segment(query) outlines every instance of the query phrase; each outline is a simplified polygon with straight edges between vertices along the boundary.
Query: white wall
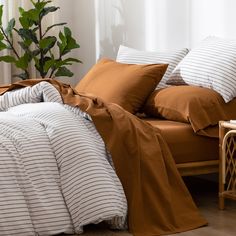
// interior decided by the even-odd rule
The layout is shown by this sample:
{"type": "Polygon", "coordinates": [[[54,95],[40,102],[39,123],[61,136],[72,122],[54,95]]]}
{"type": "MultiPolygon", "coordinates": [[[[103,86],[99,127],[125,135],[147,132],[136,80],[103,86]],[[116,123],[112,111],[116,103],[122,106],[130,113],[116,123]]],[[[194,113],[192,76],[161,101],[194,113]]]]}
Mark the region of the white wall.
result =
{"type": "Polygon", "coordinates": [[[192,48],[200,41],[209,35],[214,35],[229,38],[236,38],[236,29],[235,25],[236,19],[236,0],[66,0],[54,0],[55,4],[61,6],[60,20],[68,22],[81,47],[74,55],[84,62],[82,65],[77,65],[72,68],[75,74],[72,84],[77,83],[95,62],[101,57],[105,57],[115,58],[119,45],[124,44],[128,46],[143,50],[168,50],[184,47],[192,48]]]}
{"type": "Polygon", "coordinates": [[[73,78],[69,79],[64,79],[65,82],[69,82],[74,86],[90,68],[94,64],[96,63],[96,58],[95,54],[96,50],[95,23],[96,25],[95,18],[95,11],[94,0],[54,0],[53,2],[55,6],[59,6],[60,10],[58,11],[59,15],[55,21],[60,22],[66,22],[71,29],[74,37],[80,45],[80,49],[75,49],[71,55],[71,56],[76,57],[81,60],[84,64],[74,64],[71,68],[74,74],[73,78]]]}

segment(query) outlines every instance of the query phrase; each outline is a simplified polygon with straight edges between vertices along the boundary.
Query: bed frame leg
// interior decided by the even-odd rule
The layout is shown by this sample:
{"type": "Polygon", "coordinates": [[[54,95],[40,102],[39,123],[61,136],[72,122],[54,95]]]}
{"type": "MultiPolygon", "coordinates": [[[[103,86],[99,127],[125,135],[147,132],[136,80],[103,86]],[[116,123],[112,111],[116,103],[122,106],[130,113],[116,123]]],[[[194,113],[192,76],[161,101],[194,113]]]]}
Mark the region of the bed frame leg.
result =
{"type": "Polygon", "coordinates": [[[220,210],[224,210],[225,206],[224,201],[224,197],[219,195],[219,208],[220,210]]]}
{"type": "Polygon", "coordinates": [[[224,210],[225,206],[224,201],[223,190],[224,192],[224,185],[222,177],[222,144],[226,129],[223,127],[222,126],[223,121],[220,121],[219,124],[219,189],[218,202],[219,208],[220,210],[224,210]]]}

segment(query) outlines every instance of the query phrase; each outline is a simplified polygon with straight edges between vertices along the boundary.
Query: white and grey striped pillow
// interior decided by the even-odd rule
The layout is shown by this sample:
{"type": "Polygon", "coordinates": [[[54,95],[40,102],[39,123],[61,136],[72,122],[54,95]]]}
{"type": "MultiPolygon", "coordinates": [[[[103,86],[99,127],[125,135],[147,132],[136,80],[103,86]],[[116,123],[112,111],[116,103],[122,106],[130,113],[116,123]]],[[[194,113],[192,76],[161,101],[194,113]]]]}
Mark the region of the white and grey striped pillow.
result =
{"type": "Polygon", "coordinates": [[[169,64],[167,70],[162,79],[158,85],[157,88],[161,88],[168,87],[168,86],[166,82],[174,69],[178,64],[185,56],[188,52],[188,48],[179,49],[181,50],[156,52],[145,51],[141,51],[121,45],[119,48],[116,60],[117,62],[131,64],[153,64],[158,63],[169,64]]]}
{"type": "Polygon", "coordinates": [[[236,41],[232,40],[226,39],[210,36],[201,42],[198,46],[191,50],[187,56],[183,59],[175,69],[167,82],[169,84],[175,85],[186,84],[199,86],[209,88],[214,90],[220,94],[223,98],[225,102],[231,101],[236,95],[236,41]]]}

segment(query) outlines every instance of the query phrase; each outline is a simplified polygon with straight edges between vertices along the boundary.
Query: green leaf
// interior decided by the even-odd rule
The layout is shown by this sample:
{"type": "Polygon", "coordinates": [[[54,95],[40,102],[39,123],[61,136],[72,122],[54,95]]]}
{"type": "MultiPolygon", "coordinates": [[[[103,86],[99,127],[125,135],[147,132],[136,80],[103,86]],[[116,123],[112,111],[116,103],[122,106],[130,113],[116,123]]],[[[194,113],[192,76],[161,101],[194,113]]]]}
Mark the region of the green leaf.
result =
{"type": "Polygon", "coordinates": [[[30,0],[33,5],[35,6],[36,4],[36,2],[32,0],[30,0]]]}
{"type": "Polygon", "coordinates": [[[18,9],[21,16],[22,16],[25,11],[22,7],[19,7],[18,9]]]}
{"type": "Polygon", "coordinates": [[[67,48],[66,46],[67,50],[68,50],[77,49],[75,48],[80,48],[80,47],[79,43],[78,45],[75,39],[71,37],[69,39],[68,37],[67,44],[67,48]]]}
{"type": "Polygon", "coordinates": [[[65,67],[60,67],[57,71],[55,75],[55,76],[59,76],[57,77],[61,76],[65,76],[72,77],[73,75],[73,74],[70,70],[65,67]]]}
{"type": "Polygon", "coordinates": [[[32,58],[34,59],[36,69],[39,71],[40,67],[39,69],[39,59],[36,57],[32,58]]]}
{"type": "Polygon", "coordinates": [[[67,39],[66,38],[61,31],[59,33],[59,37],[61,41],[62,42],[58,42],[57,44],[59,48],[60,54],[61,55],[62,55],[67,45],[67,39]]]}
{"type": "Polygon", "coordinates": [[[41,11],[46,5],[52,2],[53,1],[43,1],[34,3],[33,4],[37,10],[41,11]]]}
{"type": "Polygon", "coordinates": [[[66,54],[72,50],[73,49],[79,48],[80,46],[72,36],[71,31],[68,27],[64,27],[64,35],[61,31],[59,34],[59,37],[61,41],[62,42],[58,42],[58,46],[60,51],[60,55],[62,56],[66,54]]]}
{"type": "Polygon", "coordinates": [[[64,27],[64,33],[66,37],[66,38],[71,37],[72,34],[70,29],[68,27],[64,27]]]}
{"type": "Polygon", "coordinates": [[[8,46],[1,41],[0,42],[0,51],[8,48],[8,46]]]}
{"type": "Polygon", "coordinates": [[[58,68],[64,65],[72,65],[73,63],[71,62],[82,63],[80,60],[73,58],[66,58],[68,59],[57,61],[56,64],[56,68],[58,68]]]}
{"type": "Polygon", "coordinates": [[[23,56],[18,59],[19,60],[15,62],[16,67],[24,70],[27,69],[29,63],[31,59],[30,55],[27,53],[26,52],[23,56]]]}
{"type": "Polygon", "coordinates": [[[74,63],[72,62],[83,63],[79,60],[74,58],[68,58],[64,60],[55,60],[54,66],[56,69],[59,68],[63,66],[71,65],[74,63]]]}
{"type": "Polygon", "coordinates": [[[12,31],[15,25],[15,20],[13,17],[8,23],[8,25],[5,31],[6,34],[11,36],[9,37],[12,37],[12,31]]]}
{"type": "Polygon", "coordinates": [[[43,77],[44,78],[47,74],[48,71],[45,71],[45,63],[50,60],[51,60],[51,57],[45,56],[43,58],[39,58],[39,67],[38,71],[40,72],[41,77],[43,77]]]}
{"type": "Polygon", "coordinates": [[[28,52],[29,50],[29,45],[25,43],[27,42],[23,41],[25,42],[21,41],[18,41],[18,43],[21,47],[22,49],[28,52]]]}
{"type": "Polygon", "coordinates": [[[40,54],[41,50],[40,52],[40,49],[36,49],[32,51],[32,57],[35,57],[40,54]]]}
{"type": "Polygon", "coordinates": [[[62,61],[67,62],[73,62],[82,63],[82,61],[78,59],[74,58],[68,58],[62,61]]]}
{"type": "Polygon", "coordinates": [[[29,60],[30,60],[40,54],[41,50],[40,52],[40,49],[36,49],[32,51],[30,49],[26,43],[22,42],[18,42],[18,43],[21,47],[29,56],[29,60]]]}
{"type": "Polygon", "coordinates": [[[35,20],[33,16],[31,16],[35,14],[33,12],[33,14],[29,12],[31,11],[26,11],[22,8],[20,6],[19,11],[21,16],[19,18],[20,23],[23,28],[25,29],[29,29],[35,22],[35,20]]]}
{"type": "Polygon", "coordinates": [[[47,72],[48,72],[49,69],[53,67],[55,63],[56,63],[54,59],[49,59],[51,60],[47,60],[44,65],[44,71],[47,72]]]}
{"type": "Polygon", "coordinates": [[[0,40],[1,42],[4,38],[3,32],[2,34],[0,31],[0,40]]]}
{"type": "Polygon", "coordinates": [[[66,38],[62,32],[60,30],[59,35],[59,37],[61,41],[61,43],[66,45],[66,38]]]}
{"type": "Polygon", "coordinates": [[[44,35],[51,29],[57,26],[60,26],[68,24],[66,23],[56,23],[58,24],[54,24],[48,27],[47,28],[44,34],[44,35]]]}
{"type": "Polygon", "coordinates": [[[25,13],[29,20],[33,21],[35,23],[39,22],[40,15],[40,11],[36,9],[30,9],[29,11],[25,13]]]}
{"type": "Polygon", "coordinates": [[[16,61],[16,59],[12,56],[0,56],[0,61],[3,61],[9,63],[15,63],[16,61]]]}
{"type": "Polygon", "coordinates": [[[32,52],[30,50],[30,46],[32,42],[31,40],[25,40],[23,41],[18,41],[18,43],[21,47],[22,49],[28,53],[32,52]]]}
{"type": "Polygon", "coordinates": [[[72,36],[71,31],[68,27],[64,27],[64,32],[66,39],[66,43],[67,43],[62,54],[63,55],[67,54],[69,52],[73,49],[80,48],[80,46],[72,36]]]}
{"type": "Polygon", "coordinates": [[[54,12],[58,10],[59,8],[60,7],[50,6],[52,7],[47,7],[42,10],[40,14],[40,16],[41,18],[52,12],[54,12]]]}
{"type": "Polygon", "coordinates": [[[57,40],[58,39],[54,36],[49,36],[45,38],[41,40],[40,39],[39,45],[40,49],[43,49],[44,53],[47,53],[49,49],[51,49],[55,44],[57,40]]]}
{"type": "Polygon", "coordinates": [[[13,75],[13,77],[17,77],[23,80],[29,79],[28,76],[28,74],[26,73],[20,73],[22,74],[13,75]]]}
{"type": "Polygon", "coordinates": [[[19,20],[21,25],[24,29],[28,29],[30,27],[30,23],[28,19],[22,16],[23,17],[19,17],[19,20]]]}
{"type": "Polygon", "coordinates": [[[23,39],[30,40],[37,44],[38,42],[37,36],[36,36],[35,32],[31,31],[33,30],[27,29],[20,29],[19,32],[19,34],[23,39]]]}
{"type": "Polygon", "coordinates": [[[3,5],[0,5],[0,25],[2,25],[2,21],[3,9],[3,5]]]}

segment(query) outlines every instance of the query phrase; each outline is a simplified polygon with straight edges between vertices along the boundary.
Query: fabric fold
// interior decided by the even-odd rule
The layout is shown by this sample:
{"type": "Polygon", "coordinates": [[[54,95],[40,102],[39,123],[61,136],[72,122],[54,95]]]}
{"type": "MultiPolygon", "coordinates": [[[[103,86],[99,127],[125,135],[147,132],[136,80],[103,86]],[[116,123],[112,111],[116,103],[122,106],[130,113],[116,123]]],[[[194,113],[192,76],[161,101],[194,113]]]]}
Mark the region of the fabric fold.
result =
{"type": "Polygon", "coordinates": [[[200,214],[177,169],[169,149],[159,130],[126,111],[116,104],[108,104],[97,98],[88,95],[80,95],[69,86],[61,83],[55,80],[36,80],[20,81],[1,91],[3,92],[27,86],[32,86],[42,81],[46,81],[52,84],[60,93],[65,104],[73,106],[78,106],[90,115],[99,133],[102,137],[112,157],[117,175],[120,179],[124,189],[128,203],[128,224],[130,232],[136,236],[151,236],[175,233],[194,229],[207,224],[207,221],[200,214]]]}

